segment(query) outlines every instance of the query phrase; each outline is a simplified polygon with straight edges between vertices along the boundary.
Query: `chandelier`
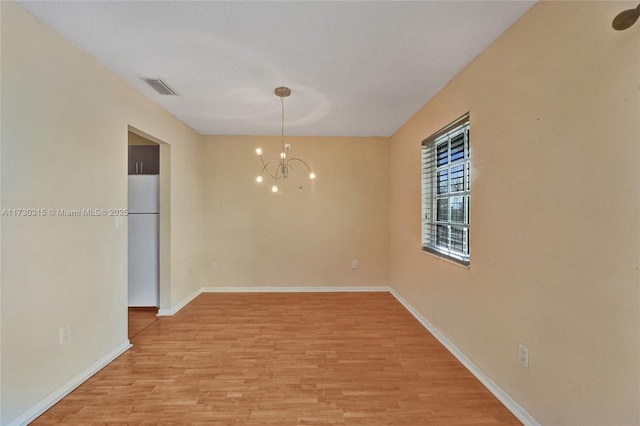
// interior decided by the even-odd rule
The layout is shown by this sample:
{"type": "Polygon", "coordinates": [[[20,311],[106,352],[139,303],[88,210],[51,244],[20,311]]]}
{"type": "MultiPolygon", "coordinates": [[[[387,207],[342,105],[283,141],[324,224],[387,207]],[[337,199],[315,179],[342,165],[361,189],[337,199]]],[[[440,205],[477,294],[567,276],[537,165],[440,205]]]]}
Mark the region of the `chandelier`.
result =
{"type": "MultiPolygon", "coordinates": [[[[279,189],[279,182],[288,178],[290,173],[295,171],[294,164],[306,167],[308,174],[308,178],[312,180],[316,178],[315,174],[304,160],[294,157],[290,157],[289,152],[291,148],[290,144],[284,144],[284,98],[290,96],[291,90],[286,87],[279,87],[274,90],[275,95],[280,98],[282,115],[281,116],[281,151],[278,158],[265,162],[262,149],[259,146],[255,151],[261,160],[262,166],[260,173],[256,178],[257,183],[262,183],[265,177],[269,177],[272,181],[271,191],[277,193],[279,189]]],[[[303,190],[302,182],[296,177],[299,191],[303,190]]]]}

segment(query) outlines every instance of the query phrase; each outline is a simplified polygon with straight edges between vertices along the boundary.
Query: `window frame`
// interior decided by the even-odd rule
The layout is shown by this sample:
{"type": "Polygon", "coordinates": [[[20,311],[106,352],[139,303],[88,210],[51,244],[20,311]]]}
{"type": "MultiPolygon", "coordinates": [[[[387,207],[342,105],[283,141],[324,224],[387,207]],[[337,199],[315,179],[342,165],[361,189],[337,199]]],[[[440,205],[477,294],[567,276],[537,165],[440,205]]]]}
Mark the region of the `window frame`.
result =
{"type": "Polygon", "coordinates": [[[471,170],[470,125],[469,112],[422,141],[421,146],[421,203],[422,211],[421,250],[466,266],[470,266],[470,186],[471,170]],[[459,157],[459,138],[462,134],[462,157],[452,161],[452,140],[454,144],[453,155],[459,157]],[[462,214],[462,222],[452,220],[455,209],[462,214]],[[460,240],[453,239],[453,231],[462,231],[460,240]],[[454,184],[456,188],[461,177],[462,190],[452,191],[454,184]],[[440,206],[446,203],[446,217],[441,217],[442,210],[440,206]],[[461,198],[461,206],[456,209],[453,202],[458,206],[461,198]],[[446,180],[446,191],[441,191],[446,180]],[[446,229],[445,236],[442,235],[442,229],[446,229]],[[446,159],[441,155],[446,151],[446,159]],[[446,150],[442,149],[446,144],[446,150]]]}

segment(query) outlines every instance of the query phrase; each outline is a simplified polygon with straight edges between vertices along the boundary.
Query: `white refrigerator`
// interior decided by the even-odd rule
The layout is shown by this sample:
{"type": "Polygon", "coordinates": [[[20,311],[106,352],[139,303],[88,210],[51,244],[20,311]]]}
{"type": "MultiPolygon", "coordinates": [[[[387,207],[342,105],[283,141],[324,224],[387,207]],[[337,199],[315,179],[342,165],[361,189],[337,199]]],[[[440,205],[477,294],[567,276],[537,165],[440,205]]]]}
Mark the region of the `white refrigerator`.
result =
{"type": "Polygon", "coordinates": [[[159,175],[128,175],[128,307],[159,307],[159,175]]]}

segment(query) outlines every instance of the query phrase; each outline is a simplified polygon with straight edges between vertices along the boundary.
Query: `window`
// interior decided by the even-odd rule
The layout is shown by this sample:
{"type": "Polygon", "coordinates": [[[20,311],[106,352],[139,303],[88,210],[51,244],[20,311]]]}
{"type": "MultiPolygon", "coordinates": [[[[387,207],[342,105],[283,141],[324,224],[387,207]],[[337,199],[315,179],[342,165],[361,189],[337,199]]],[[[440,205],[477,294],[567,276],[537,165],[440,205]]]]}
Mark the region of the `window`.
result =
{"type": "Polygon", "coordinates": [[[465,115],[448,126],[426,139],[422,143],[422,249],[466,265],[470,264],[469,238],[470,234],[469,219],[470,187],[470,156],[469,133],[469,116],[465,115]]]}

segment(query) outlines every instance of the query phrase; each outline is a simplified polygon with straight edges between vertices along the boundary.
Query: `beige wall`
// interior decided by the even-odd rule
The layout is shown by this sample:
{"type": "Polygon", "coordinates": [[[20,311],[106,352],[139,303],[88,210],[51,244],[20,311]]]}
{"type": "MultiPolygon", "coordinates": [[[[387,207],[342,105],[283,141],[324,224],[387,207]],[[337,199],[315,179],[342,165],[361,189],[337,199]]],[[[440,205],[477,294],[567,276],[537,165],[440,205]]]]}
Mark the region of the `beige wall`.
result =
{"type": "Polygon", "coordinates": [[[282,185],[280,193],[272,194],[268,180],[259,185],[253,179],[260,173],[261,163],[255,153],[255,147],[262,146],[266,158],[275,158],[280,150],[280,139],[276,137],[220,137],[203,138],[204,204],[203,284],[214,286],[388,286],[388,138],[287,137],[286,142],[292,145],[291,155],[307,160],[319,177],[300,193],[293,175],[282,185]],[[351,268],[353,259],[358,259],[359,269],[351,268]],[[217,271],[213,271],[213,262],[217,262],[217,271]]]}
{"type": "MultiPolygon", "coordinates": [[[[201,286],[199,273],[201,214],[201,181],[199,162],[199,135],[118,78],[94,60],[13,3],[1,2],[1,59],[2,63],[1,126],[2,150],[2,208],[125,208],[127,201],[127,133],[130,125],[171,145],[171,284],[162,301],[168,308],[201,286]]],[[[116,228],[114,217],[48,217],[30,218],[2,217],[1,383],[2,425],[34,405],[42,398],[127,340],[127,226],[116,228]],[[71,341],[62,347],[58,343],[58,329],[65,325],[71,326],[71,341]]]]}
{"type": "Polygon", "coordinates": [[[623,33],[610,29],[611,17],[636,3],[594,2],[540,2],[454,79],[393,136],[391,146],[391,170],[404,172],[390,174],[391,240],[390,284],[446,335],[464,353],[510,395],[544,425],[640,425],[640,355],[639,276],[640,238],[640,120],[640,30],[637,26],[623,33]],[[468,270],[420,252],[420,141],[466,112],[470,110],[472,143],[471,266],[468,270]],[[522,368],[517,361],[518,342],[529,347],[530,369],[522,368]]]}

